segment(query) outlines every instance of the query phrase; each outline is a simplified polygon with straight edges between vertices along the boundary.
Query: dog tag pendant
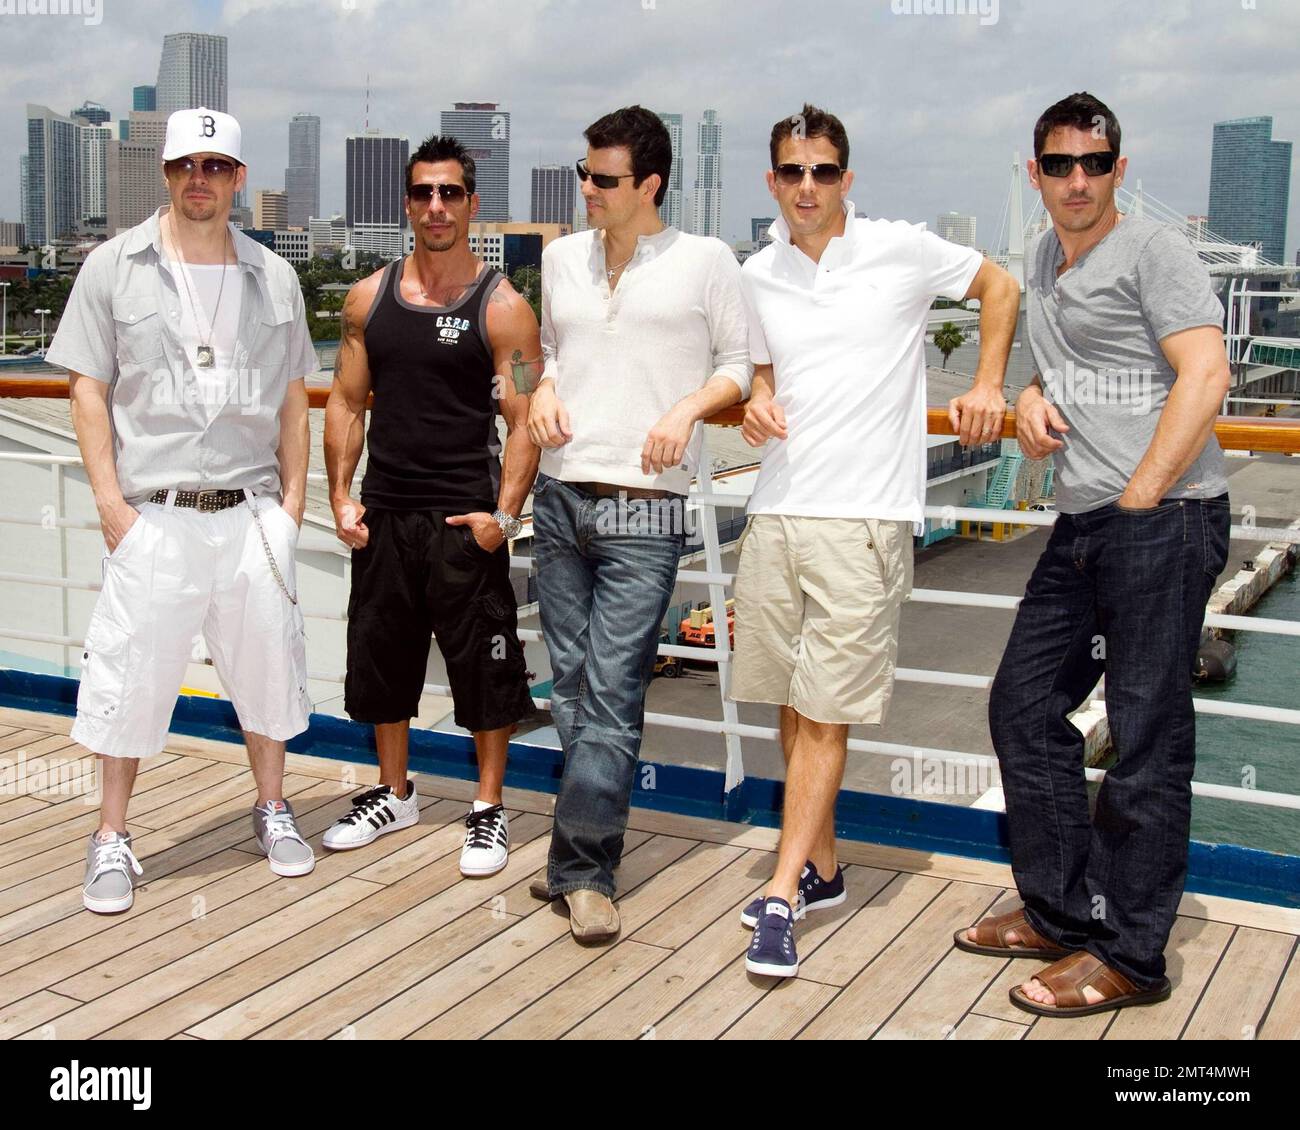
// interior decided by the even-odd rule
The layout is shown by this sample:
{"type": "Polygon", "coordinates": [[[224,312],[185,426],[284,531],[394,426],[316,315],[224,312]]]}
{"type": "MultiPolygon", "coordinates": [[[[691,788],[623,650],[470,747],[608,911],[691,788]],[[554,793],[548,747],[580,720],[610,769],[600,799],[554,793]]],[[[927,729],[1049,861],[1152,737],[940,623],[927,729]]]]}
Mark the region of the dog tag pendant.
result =
{"type": "Polygon", "coordinates": [[[213,347],[200,344],[197,349],[197,367],[204,368],[210,368],[214,367],[215,359],[215,355],[213,347]]]}

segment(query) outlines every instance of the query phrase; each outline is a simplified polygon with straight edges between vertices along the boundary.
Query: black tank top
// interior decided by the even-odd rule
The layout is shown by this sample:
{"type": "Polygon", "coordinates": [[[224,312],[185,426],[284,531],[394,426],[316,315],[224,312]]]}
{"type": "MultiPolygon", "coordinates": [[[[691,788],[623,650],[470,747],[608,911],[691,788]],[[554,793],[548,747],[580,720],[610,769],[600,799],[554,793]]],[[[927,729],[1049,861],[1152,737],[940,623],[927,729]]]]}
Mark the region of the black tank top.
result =
{"type": "Polygon", "coordinates": [[[364,332],[374,402],[367,436],[368,460],[361,490],[362,504],[382,509],[435,510],[461,513],[496,509],[501,468],[494,393],[494,364],[487,332],[486,302],[503,277],[496,268],[486,267],[462,299],[448,307],[419,307],[402,298],[399,285],[405,260],[397,260],[386,269],[364,332]]]}

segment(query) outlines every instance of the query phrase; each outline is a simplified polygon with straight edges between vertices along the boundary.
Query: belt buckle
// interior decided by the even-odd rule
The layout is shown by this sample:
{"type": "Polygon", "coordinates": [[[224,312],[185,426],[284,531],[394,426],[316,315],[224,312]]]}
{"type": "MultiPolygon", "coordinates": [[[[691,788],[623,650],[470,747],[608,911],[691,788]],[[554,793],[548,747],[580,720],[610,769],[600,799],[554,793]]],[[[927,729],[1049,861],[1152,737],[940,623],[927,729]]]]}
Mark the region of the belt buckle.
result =
{"type": "Polygon", "coordinates": [[[196,507],[199,512],[216,512],[222,509],[219,498],[225,491],[214,489],[196,491],[196,507]],[[214,501],[212,505],[207,505],[205,500],[211,497],[214,501]]]}

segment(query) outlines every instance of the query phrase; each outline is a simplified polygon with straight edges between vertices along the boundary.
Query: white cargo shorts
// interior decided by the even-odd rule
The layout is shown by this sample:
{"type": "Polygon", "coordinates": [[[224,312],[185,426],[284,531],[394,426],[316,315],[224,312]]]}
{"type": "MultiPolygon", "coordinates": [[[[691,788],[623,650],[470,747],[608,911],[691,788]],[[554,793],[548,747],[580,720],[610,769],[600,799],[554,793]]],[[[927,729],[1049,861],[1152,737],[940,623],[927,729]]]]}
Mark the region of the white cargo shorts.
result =
{"type": "Polygon", "coordinates": [[[257,498],[229,509],[212,513],[146,502],[119,545],[103,562],[103,587],[86,632],[76,719],[70,736],[96,754],[112,757],[146,757],[162,752],[187,665],[203,657],[198,645],[202,639],[243,729],[281,741],[306,731],[311,707],[307,687],[303,615],[276,583],[250,506],[256,504],[269,545],[288,590],[297,595],[294,555],[299,529],[291,516],[272,498],[257,498]]]}

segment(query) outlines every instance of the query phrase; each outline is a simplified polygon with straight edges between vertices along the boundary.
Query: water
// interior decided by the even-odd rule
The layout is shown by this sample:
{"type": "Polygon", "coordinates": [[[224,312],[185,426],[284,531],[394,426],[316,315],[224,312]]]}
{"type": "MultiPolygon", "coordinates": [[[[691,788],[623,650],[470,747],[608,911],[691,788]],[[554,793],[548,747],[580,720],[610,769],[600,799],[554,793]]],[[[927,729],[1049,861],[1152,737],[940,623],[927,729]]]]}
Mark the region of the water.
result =
{"type": "MultiPolygon", "coordinates": [[[[1277,723],[1197,714],[1197,781],[1242,787],[1252,766],[1255,788],[1300,795],[1300,727],[1277,723]]],[[[1295,708],[1300,697],[1300,642],[1294,637],[1239,631],[1234,640],[1238,657],[1237,673],[1229,683],[1196,691],[1197,697],[1211,700],[1295,708]]],[[[1294,855],[1300,853],[1300,812],[1197,796],[1193,804],[1192,838],[1203,841],[1235,844],[1294,855]]],[[[1294,572],[1280,580],[1252,611],[1251,615],[1300,622],[1300,573],[1294,572]]]]}

